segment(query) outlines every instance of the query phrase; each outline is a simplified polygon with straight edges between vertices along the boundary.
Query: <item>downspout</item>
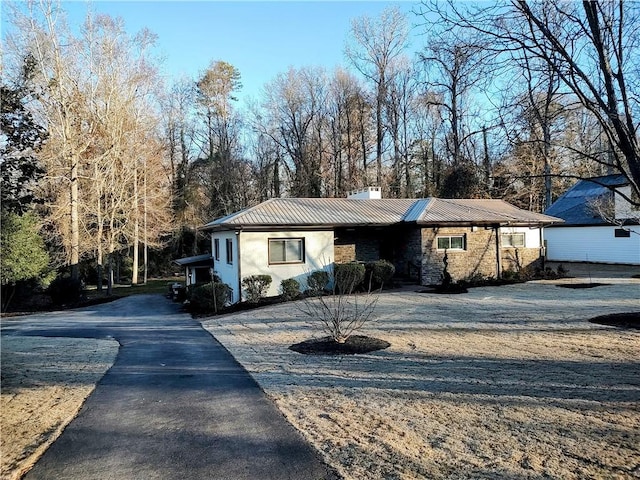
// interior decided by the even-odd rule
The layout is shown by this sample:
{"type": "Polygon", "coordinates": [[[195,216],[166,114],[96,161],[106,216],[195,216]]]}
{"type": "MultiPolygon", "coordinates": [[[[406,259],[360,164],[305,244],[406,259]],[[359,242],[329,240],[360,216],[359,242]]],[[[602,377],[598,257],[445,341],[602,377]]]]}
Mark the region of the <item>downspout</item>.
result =
{"type": "Polygon", "coordinates": [[[545,271],[546,267],[546,246],[544,242],[544,236],[543,232],[544,228],[542,224],[539,227],[540,250],[540,251],[542,259],[542,265],[541,267],[543,272],[545,271]]]}
{"type": "Polygon", "coordinates": [[[241,265],[241,253],[240,242],[241,234],[240,236],[241,230],[237,230],[234,232],[237,240],[237,262],[238,284],[238,303],[242,302],[242,286],[241,265]]]}
{"type": "Polygon", "coordinates": [[[500,225],[499,224],[494,227],[496,238],[496,265],[497,271],[496,276],[497,280],[502,278],[502,267],[501,248],[501,244],[500,225]]]}

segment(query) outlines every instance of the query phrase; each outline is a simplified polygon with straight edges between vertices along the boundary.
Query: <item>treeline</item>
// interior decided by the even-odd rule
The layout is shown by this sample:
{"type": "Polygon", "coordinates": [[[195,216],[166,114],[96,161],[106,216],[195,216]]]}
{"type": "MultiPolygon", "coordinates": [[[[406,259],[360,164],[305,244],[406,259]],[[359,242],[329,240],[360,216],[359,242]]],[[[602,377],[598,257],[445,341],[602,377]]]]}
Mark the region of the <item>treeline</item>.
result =
{"type": "MultiPolygon", "coordinates": [[[[341,197],[351,190],[371,185],[381,185],[385,197],[499,197],[529,210],[542,211],[578,177],[623,172],[637,194],[640,183],[638,128],[638,5],[630,2],[522,3],[468,7],[455,3],[421,3],[409,17],[392,7],[376,18],[353,18],[345,47],[345,65],[331,72],[318,67],[289,68],[265,85],[262,94],[243,107],[235,100],[242,87],[241,72],[224,60],[213,60],[198,77],[166,86],[160,80],[150,32],[128,35],[121,20],[89,13],[79,33],[72,33],[55,3],[15,4],[11,14],[12,32],[8,38],[2,84],[2,205],[4,225],[36,225],[48,259],[38,277],[53,267],[68,267],[71,278],[79,278],[82,265],[89,265],[99,284],[104,275],[110,287],[119,259],[130,258],[132,284],[155,273],[146,252],[165,268],[171,258],[199,253],[197,227],[215,218],[276,196],[341,197]],[[410,40],[419,38],[425,46],[409,52],[410,40]]],[[[8,261],[5,246],[16,242],[3,226],[3,285],[10,285],[35,273],[16,273],[21,267],[8,261]]]]}

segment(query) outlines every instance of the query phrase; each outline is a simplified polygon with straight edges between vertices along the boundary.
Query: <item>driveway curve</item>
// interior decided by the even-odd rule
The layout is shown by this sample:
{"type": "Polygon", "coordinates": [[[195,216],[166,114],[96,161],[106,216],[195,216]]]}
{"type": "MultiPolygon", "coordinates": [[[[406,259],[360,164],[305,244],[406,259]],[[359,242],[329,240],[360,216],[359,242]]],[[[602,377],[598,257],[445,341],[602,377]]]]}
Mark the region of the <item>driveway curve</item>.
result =
{"type": "Polygon", "coordinates": [[[27,475],[26,479],[245,479],[313,479],[336,478],[336,474],[321,459],[318,454],[286,420],[242,366],[199,323],[180,311],[179,307],[158,295],[140,295],[89,308],[31,316],[5,323],[2,334],[115,339],[121,344],[115,363],[99,383],[76,417],[27,475]]]}

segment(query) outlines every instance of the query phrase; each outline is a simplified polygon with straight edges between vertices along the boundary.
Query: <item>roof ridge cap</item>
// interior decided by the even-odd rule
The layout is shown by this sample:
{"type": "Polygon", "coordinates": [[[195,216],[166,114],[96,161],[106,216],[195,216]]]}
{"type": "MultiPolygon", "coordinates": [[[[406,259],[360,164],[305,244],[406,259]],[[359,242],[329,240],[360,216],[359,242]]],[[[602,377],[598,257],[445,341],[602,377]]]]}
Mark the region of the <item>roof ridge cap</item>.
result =
{"type": "Polygon", "coordinates": [[[473,205],[465,205],[454,201],[459,200],[474,201],[474,203],[477,201],[486,201],[499,202],[507,206],[516,211],[521,211],[533,214],[536,214],[536,212],[532,212],[518,207],[502,199],[440,199],[444,201],[448,201],[461,207],[466,207],[469,209],[473,208],[475,210],[505,217],[506,216],[512,217],[510,213],[493,210],[479,206],[473,205]]]}

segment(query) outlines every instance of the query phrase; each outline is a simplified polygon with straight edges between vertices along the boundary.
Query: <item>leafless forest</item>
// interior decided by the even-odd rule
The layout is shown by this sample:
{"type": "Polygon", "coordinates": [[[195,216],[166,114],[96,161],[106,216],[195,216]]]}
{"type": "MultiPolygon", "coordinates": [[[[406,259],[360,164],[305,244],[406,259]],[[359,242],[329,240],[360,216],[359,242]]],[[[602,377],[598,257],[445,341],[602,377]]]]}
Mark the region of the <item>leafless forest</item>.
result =
{"type": "Polygon", "coordinates": [[[198,225],[275,196],[340,197],[351,189],[380,184],[386,197],[502,198],[518,206],[540,213],[577,178],[620,172],[629,179],[635,196],[640,190],[638,27],[639,4],[631,2],[512,2],[503,4],[481,3],[476,7],[457,2],[417,3],[410,16],[390,7],[378,18],[354,18],[345,37],[344,64],[332,72],[313,65],[283,71],[265,85],[261,94],[243,106],[235,100],[242,87],[242,71],[214,55],[199,77],[168,84],[159,78],[153,33],[128,34],[121,19],[90,14],[81,29],[68,27],[62,5],[51,2],[8,4],[5,10],[13,28],[6,38],[2,76],[2,178],[3,248],[20,235],[22,248],[3,259],[2,285],[43,277],[48,268],[67,268],[74,279],[87,269],[97,271],[98,280],[126,257],[132,283],[141,282],[175,257],[198,253],[198,225]],[[408,48],[410,37],[418,35],[425,47],[413,52],[408,48]]]}

